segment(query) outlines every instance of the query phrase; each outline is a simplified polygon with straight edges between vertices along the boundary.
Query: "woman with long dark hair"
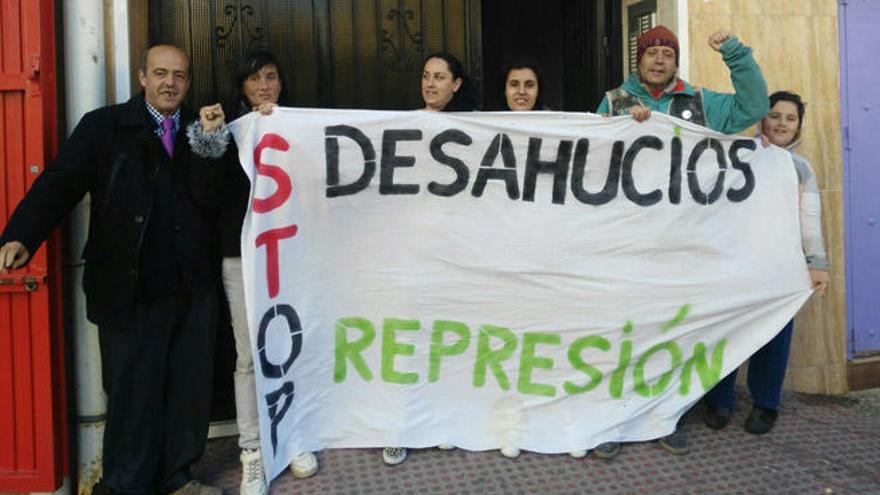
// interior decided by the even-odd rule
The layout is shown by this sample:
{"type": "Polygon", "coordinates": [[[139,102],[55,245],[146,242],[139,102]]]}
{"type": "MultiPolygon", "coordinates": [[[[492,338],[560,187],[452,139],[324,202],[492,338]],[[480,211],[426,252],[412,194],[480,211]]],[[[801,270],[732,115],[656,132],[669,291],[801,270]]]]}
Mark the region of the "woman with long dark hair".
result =
{"type": "Polygon", "coordinates": [[[453,55],[445,52],[439,52],[428,55],[424,60],[421,83],[421,91],[423,100],[425,104],[424,110],[431,111],[472,111],[477,108],[468,77],[460,60],[453,55]]]}
{"type": "MultiPolygon", "coordinates": [[[[445,52],[436,52],[424,58],[421,82],[421,93],[425,106],[422,110],[439,112],[464,111],[472,111],[476,109],[468,78],[459,59],[453,55],[445,52]]],[[[397,465],[402,463],[406,460],[408,453],[407,449],[403,447],[385,447],[382,453],[383,461],[388,465],[397,465]]],[[[453,449],[450,444],[442,444],[437,447],[444,450],[453,449]]]]}

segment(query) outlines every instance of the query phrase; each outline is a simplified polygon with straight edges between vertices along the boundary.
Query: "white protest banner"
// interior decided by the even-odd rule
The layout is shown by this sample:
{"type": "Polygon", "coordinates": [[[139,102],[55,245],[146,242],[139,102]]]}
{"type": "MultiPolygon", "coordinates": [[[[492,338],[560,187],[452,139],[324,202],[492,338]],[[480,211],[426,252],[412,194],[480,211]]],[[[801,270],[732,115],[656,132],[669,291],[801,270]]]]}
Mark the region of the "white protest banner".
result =
{"type": "Polygon", "coordinates": [[[474,451],[511,446],[547,454],[590,448],[605,441],[647,441],[673,432],[678,417],[710,388],[774,336],[810,296],[810,285],[799,236],[797,175],[787,152],[774,147],[764,149],[752,139],[726,136],[656,113],[645,123],[586,114],[381,112],[278,108],[270,117],[250,115],[232,124],[242,163],[254,184],[242,239],[246,295],[256,370],[263,450],[270,478],[280,473],[296,452],[347,447],[431,447],[443,442],[474,451]]]}

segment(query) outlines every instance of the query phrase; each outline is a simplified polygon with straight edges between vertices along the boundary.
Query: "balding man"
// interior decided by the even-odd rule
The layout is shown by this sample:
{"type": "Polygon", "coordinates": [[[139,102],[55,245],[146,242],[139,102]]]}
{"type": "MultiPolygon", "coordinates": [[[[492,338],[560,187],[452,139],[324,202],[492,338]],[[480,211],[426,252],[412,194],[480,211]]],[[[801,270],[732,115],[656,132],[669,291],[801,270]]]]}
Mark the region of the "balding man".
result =
{"type": "Polygon", "coordinates": [[[181,104],[190,86],[190,60],[180,48],[164,45],[150,48],[143,57],[139,77],[144,92],[122,104],[97,109],[85,115],[57,155],[18,206],[0,238],[0,270],[23,267],[40,244],[87,192],[91,195],[89,237],[81,257],[86,261],[83,281],[89,319],[99,327],[104,388],[108,397],[103,457],[103,478],[95,493],[148,493],[219,494],[221,490],[193,481],[188,469],[203,453],[209,421],[215,333],[218,310],[212,199],[210,195],[211,169],[192,157],[184,128],[197,117],[181,104]]]}

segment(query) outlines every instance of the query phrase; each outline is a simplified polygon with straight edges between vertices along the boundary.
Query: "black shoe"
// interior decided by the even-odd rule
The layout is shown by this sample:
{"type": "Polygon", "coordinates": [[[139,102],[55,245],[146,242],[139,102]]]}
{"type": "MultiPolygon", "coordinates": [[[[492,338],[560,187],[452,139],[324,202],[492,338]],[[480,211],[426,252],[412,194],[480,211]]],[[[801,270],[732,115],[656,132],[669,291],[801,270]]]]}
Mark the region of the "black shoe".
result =
{"type": "Polygon", "coordinates": [[[765,434],[772,430],[773,427],[778,416],[778,411],[757,406],[754,406],[746,420],[744,427],[747,432],[758,435],[765,434]]]}
{"type": "Polygon", "coordinates": [[[679,426],[673,433],[662,438],[659,441],[660,446],[671,453],[677,455],[685,455],[689,450],[689,443],[687,435],[683,428],[679,426]]]}
{"type": "Polygon", "coordinates": [[[601,459],[610,460],[616,457],[621,451],[621,444],[618,442],[606,442],[599,445],[593,450],[595,456],[601,459]]]}
{"type": "Polygon", "coordinates": [[[706,405],[705,407],[703,419],[704,423],[709,427],[715,430],[719,430],[727,426],[731,418],[731,412],[729,409],[721,407],[716,408],[712,406],[706,405]]]}

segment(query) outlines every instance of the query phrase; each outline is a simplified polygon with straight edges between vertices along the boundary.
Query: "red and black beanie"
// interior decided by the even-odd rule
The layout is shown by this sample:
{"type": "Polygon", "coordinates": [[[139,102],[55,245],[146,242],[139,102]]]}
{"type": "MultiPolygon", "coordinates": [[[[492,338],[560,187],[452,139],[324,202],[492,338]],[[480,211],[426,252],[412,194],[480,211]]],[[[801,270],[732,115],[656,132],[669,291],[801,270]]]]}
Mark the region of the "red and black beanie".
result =
{"type": "Polygon", "coordinates": [[[679,65],[679,47],[678,40],[674,33],[665,26],[659,25],[642,34],[637,41],[637,63],[640,61],[645,51],[652,46],[666,46],[674,49],[676,60],[676,64],[679,65]]]}

